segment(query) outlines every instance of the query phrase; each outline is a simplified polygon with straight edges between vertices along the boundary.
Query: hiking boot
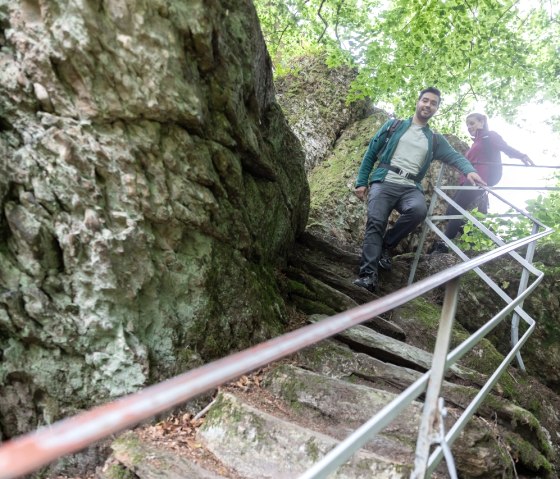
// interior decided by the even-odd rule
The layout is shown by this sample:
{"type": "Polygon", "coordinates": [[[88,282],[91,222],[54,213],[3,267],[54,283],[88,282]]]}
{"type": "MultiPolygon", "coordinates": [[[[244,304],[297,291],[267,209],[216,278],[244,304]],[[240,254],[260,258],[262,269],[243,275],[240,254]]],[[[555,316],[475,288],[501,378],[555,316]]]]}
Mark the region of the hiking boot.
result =
{"type": "Polygon", "coordinates": [[[376,291],[378,282],[378,276],[377,271],[369,275],[362,276],[352,282],[356,285],[366,289],[372,293],[376,291]]]}
{"type": "Polygon", "coordinates": [[[384,270],[387,271],[391,271],[392,267],[392,258],[390,253],[388,249],[384,248],[382,251],[380,258],[378,262],[379,266],[384,270]]]}
{"type": "Polygon", "coordinates": [[[440,254],[449,253],[449,249],[447,245],[443,241],[439,240],[439,241],[434,242],[428,252],[428,254],[440,254]]]}

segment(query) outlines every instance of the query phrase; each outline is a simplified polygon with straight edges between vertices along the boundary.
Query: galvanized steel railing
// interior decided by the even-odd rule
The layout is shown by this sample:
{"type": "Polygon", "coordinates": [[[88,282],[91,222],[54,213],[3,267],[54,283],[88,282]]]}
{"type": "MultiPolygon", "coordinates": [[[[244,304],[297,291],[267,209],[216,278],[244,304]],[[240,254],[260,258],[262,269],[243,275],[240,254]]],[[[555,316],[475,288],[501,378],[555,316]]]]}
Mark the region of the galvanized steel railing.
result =
{"type": "MultiPolygon", "coordinates": [[[[446,293],[433,360],[433,367],[395,399],[300,477],[301,479],[324,478],[347,460],[373,436],[385,427],[422,394],[426,392],[425,406],[418,437],[414,472],[411,477],[418,479],[423,478],[435,469],[445,454],[449,466],[452,460],[450,446],[530,335],[536,323],[521,307],[524,300],[542,280],[543,274],[531,264],[535,241],[551,233],[551,229],[531,218],[535,225],[532,235],[504,245],[499,238],[493,237],[499,247],[470,260],[451,243],[451,249],[462,258],[463,262],[376,300],[260,344],[117,400],[17,438],[0,445],[0,479],[10,479],[32,472],[64,455],[76,452],[97,441],[196,397],[244,374],[266,365],[402,305],[442,285],[446,284],[446,293]],[[509,354],[448,433],[444,433],[442,418],[446,412],[439,394],[445,370],[458,361],[512,311],[530,326],[519,340],[515,339],[509,354]],[[449,353],[449,342],[455,314],[459,277],[474,269],[489,285],[491,281],[479,268],[485,264],[509,253],[522,264],[524,275],[518,296],[514,300],[496,286],[491,288],[507,303],[504,308],[464,342],[449,353]],[[514,250],[529,244],[527,256],[524,260],[514,250]],[[437,442],[438,446],[429,456],[430,445],[437,442]],[[537,278],[527,286],[529,273],[537,278]]],[[[484,231],[485,227],[467,212],[457,208],[465,216],[484,231]]],[[[438,195],[453,203],[440,187],[436,187],[434,197],[438,195]]],[[[441,236],[432,221],[428,219],[427,226],[441,236]]],[[[411,274],[412,279],[419,257],[418,253],[411,274]]],[[[449,467],[453,477],[454,467],[449,467]]]]}
{"type": "Polygon", "coordinates": [[[410,478],[422,479],[435,470],[441,459],[445,449],[448,449],[509,364],[533,331],[536,322],[518,306],[533,291],[543,278],[543,273],[531,267],[532,272],[536,273],[536,279],[514,300],[509,299],[509,304],[458,347],[448,354],[448,349],[455,312],[459,278],[462,274],[480,267],[490,261],[550,234],[552,230],[548,229],[503,246],[485,254],[413,284],[409,288],[437,278],[438,285],[447,283],[446,292],[431,370],[426,373],[360,428],[342,442],[304,474],[299,479],[325,478],[347,460],[371,438],[389,424],[415,400],[426,391],[425,404],[417,444],[414,470],[410,478]],[[442,424],[441,420],[442,408],[438,407],[440,390],[444,371],[454,364],[468,352],[512,311],[516,311],[530,324],[528,329],[447,434],[441,438],[442,424]],[[439,445],[433,453],[429,455],[430,446],[435,443],[439,445]],[[440,282],[443,274],[447,278],[440,282]]]}

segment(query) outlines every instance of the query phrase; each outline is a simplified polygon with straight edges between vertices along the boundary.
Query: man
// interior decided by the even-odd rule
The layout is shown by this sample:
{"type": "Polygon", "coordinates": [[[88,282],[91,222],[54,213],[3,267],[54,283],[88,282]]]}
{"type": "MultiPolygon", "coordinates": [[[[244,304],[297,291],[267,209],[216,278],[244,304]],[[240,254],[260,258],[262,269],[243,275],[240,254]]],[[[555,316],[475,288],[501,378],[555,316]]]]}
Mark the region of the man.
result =
{"type": "Polygon", "coordinates": [[[367,200],[367,221],[360,266],[359,278],[353,283],[372,292],[376,290],[378,282],[378,265],[387,270],[391,269],[391,251],[399,242],[416,228],[426,217],[427,207],[420,183],[433,160],[439,160],[454,166],[464,174],[472,185],[485,184],[469,161],[451,147],[442,135],[435,136],[428,126],[428,121],[438,110],[441,99],[440,91],[432,86],[420,92],[414,116],[397,124],[396,128],[390,133],[391,127],[396,120],[389,120],[376,134],[370,142],[368,149],[363,158],[355,185],[355,194],[363,201],[367,200]],[[385,232],[389,216],[393,208],[400,213],[400,217],[392,228],[385,232]],[[372,172],[375,161],[379,160],[379,166],[372,172]]]}

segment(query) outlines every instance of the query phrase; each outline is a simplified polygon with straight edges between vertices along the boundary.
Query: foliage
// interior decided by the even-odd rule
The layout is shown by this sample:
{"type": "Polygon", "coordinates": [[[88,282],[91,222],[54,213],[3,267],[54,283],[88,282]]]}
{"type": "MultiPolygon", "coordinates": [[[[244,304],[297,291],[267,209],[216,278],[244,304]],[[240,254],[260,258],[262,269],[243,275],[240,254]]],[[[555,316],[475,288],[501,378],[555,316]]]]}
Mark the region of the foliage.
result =
{"type": "MultiPolygon", "coordinates": [[[[526,202],[528,213],[545,225],[556,230],[538,242],[540,243],[554,243],[560,245],[560,191],[554,190],[545,195],[539,195],[536,199],[531,199],[526,202]]],[[[485,215],[475,210],[472,214],[487,227],[506,242],[512,241],[529,235],[532,231],[533,222],[524,217],[515,219],[499,217],[495,215],[485,215]]],[[[459,247],[464,250],[483,251],[491,249],[494,243],[475,226],[471,221],[464,225],[462,236],[458,240],[459,247]]],[[[557,187],[560,187],[560,173],[555,174],[557,187]]],[[[507,212],[513,214],[514,209],[507,212]]]]}
{"type": "Polygon", "coordinates": [[[560,23],[556,4],[543,0],[327,0],[254,0],[277,75],[288,73],[292,59],[304,54],[326,52],[332,63],[351,62],[359,67],[359,75],[353,86],[349,100],[368,97],[375,102],[385,101],[392,104],[398,117],[410,114],[419,90],[428,85],[434,85],[441,89],[447,99],[441,117],[458,121],[473,101],[486,102],[489,114],[511,115],[518,106],[530,100],[549,99],[556,102],[560,95],[560,83],[557,79],[560,74],[560,23]]]}
{"type": "MultiPolygon", "coordinates": [[[[513,218],[509,217],[505,218],[490,214],[486,215],[475,210],[470,213],[493,233],[504,241],[509,242],[527,236],[531,233],[531,228],[529,220],[517,217],[513,218]]],[[[460,248],[464,251],[487,251],[495,247],[495,243],[470,221],[463,226],[463,234],[458,238],[457,243],[460,248]]],[[[515,210],[511,210],[507,212],[513,214],[515,210]]]]}
{"type": "Polygon", "coordinates": [[[359,48],[371,27],[368,13],[378,8],[378,0],[357,0],[339,1],[327,0],[323,1],[313,0],[254,0],[257,9],[269,51],[272,58],[276,74],[288,73],[292,67],[291,60],[303,55],[323,53],[327,52],[330,64],[334,65],[352,61],[352,52],[359,48]]]}
{"type": "Polygon", "coordinates": [[[560,133],[560,115],[552,115],[547,121],[547,123],[551,126],[552,130],[558,133],[560,133]]]}

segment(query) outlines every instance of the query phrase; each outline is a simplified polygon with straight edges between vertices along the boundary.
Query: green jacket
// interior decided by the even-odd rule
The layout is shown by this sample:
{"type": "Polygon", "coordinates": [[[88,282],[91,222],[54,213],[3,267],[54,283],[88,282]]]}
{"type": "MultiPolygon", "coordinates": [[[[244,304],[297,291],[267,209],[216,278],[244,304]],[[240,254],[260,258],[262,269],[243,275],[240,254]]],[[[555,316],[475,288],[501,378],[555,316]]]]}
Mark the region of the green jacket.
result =
{"type": "MultiPolygon", "coordinates": [[[[422,129],[428,140],[428,151],[424,162],[418,174],[420,180],[424,177],[432,161],[437,160],[442,161],[453,166],[459,170],[465,175],[476,170],[468,160],[454,149],[442,135],[438,135],[435,149],[433,152],[433,132],[425,125],[422,129]]],[[[389,128],[394,120],[391,119],[386,122],[371,140],[362,161],[355,184],[356,187],[367,186],[374,182],[383,182],[389,170],[385,168],[379,168],[373,169],[375,163],[378,159],[379,152],[383,147],[389,128]]],[[[400,139],[412,123],[412,118],[403,121],[392,134],[381,156],[380,163],[390,163],[396,148],[400,139]]],[[[416,183],[417,188],[422,189],[420,184],[416,183]]]]}

